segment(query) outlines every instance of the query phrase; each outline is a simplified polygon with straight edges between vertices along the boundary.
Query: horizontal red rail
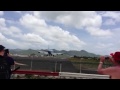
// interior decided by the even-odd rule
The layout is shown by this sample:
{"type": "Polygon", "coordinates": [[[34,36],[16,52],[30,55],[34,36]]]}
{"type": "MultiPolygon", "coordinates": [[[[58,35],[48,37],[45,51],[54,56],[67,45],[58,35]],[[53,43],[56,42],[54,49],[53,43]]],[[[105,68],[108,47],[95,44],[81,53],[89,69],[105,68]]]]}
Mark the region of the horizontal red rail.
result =
{"type": "Polygon", "coordinates": [[[24,70],[18,70],[12,73],[15,74],[31,74],[38,75],[51,76],[59,76],[59,72],[49,72],[37,71],[24,70]]]}

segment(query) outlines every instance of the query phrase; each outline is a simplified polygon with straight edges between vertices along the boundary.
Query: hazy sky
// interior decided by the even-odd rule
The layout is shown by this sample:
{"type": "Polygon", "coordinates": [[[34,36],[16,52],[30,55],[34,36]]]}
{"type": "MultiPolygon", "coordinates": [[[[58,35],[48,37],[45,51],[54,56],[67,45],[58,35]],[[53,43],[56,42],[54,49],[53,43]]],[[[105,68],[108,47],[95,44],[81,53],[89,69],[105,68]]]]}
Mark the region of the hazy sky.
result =
{"type": "Polygon", "coordinates": [[[16,49],[14,48],[27,49],[31,48],[34,49],[47,49],[49,44],[49,49],[66,50],[86,50],[86,51],[98,54],[108,54],[112,52],[119,51],[120,51],[120,12],[102,11],[98,12],[94,11],[21,11],[0,11],[0,44],[4,45],[7,48],[16,49]]]}

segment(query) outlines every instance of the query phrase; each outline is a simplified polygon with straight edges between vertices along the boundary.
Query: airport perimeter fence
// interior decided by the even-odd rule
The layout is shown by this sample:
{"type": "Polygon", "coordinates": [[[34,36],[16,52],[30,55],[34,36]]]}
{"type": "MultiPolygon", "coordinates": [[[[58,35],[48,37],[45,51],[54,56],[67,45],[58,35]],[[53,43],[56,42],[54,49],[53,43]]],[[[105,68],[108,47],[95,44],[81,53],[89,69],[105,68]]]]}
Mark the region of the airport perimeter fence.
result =
{"type": "MultiPolygon", "coordinates": [[[[70,72],[81,73],[96,74],[97,72],[98,63],[82,62],[72,62],[68,60],[41,60],[32,58],[28,60],[27,58],[25,59],[26,58],[22,59],[17,59],[16,57],[16,60],[17,62],[26,64],[28,66],[20,66],[20,70],[35,70],[44,71],[59,72],[70,72]]],[[[112,65],[111,64],[103,64],[103,67],[107,67],[112,65]]],[[[18,65],[15,65],[15,67],[18,67],[18,65]]]]}

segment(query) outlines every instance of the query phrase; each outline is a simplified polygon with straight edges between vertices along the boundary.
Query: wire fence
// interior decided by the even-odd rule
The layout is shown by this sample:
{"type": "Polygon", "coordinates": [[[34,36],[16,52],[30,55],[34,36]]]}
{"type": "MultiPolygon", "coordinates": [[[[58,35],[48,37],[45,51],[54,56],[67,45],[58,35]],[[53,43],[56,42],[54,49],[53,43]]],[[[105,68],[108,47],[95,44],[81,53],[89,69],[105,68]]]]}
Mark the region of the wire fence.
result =
{"type": "MultiPolygon", "coordinates": [[[[62,61],[54,60],[42,60],[31,58],[32,59],[27,60],[29,59],[16,59],[17,62],[27,64],[27,66],[20,66],[21,68],[19,69],[24,70],[37,70],[44,71],[59,72],[68,72],[83,73],[96,74],[97,72],[98,63],[84,62],[72,62],[68,60],[60,60],[62,61]]],[[[111,64],[103,64],[103,67],[107,67],[111,66],[111,64]]],[[[15,65],[15,67],[18,67],[18,65],[15,65]]]]}

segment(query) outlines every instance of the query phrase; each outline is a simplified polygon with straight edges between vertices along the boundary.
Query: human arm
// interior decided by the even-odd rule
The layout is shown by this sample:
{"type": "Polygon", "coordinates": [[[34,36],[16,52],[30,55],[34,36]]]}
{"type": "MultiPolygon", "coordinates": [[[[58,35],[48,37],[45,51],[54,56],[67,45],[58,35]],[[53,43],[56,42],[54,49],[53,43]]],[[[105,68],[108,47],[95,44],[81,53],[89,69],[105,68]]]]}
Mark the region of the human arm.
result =
{"type": "Polygon", "coordinates": [[[100,60],[97,71],[99,71],[97,72],[101,74],[103,69],[103,67],[102,69],[103,63],[105,59],[105,58],[106,57],[102,56],[101,55],[100,60]]]}
{"type": "Polygon", "coordinates": [[[100,58],[100,63],[99,63],[97,71],[99,74],[110,75],[112,69],[110,68],[112,67],[106,68],[104,68],[102,67],[104,62],[105,58],[106,57],[102,56],[100,58]]]}
{"type": "Polygon", "coordinates": [[[16,65],[28,66],[25,64],[16,62],[15,60],[14,63],[16,65]]]}
{"type": "Polygon", "coordinates": [[[17,65],[19,65],[28,66],[25,64],[16,62],[12,57],[8,57],[9,59],[9,64],[11,65],[15,65],[13,66],[17,65]]]}

